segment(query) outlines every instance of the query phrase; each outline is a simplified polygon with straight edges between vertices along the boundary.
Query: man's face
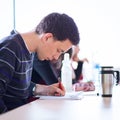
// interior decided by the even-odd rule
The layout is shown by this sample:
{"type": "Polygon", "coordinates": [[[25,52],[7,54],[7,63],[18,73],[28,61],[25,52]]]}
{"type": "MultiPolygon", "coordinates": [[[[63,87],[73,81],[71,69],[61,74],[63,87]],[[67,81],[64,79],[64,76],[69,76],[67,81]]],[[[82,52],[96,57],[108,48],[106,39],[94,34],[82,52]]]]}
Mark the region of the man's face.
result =
{"type": "Polygon", "coordinates": [[[41,60],[57,60],[62,53],[65,52],[72,47],[72,43],[67,39],[65,41],[61,41],[53,40],[55,39],[51,36],[49,37],[46,38],[48,39],[43,40],[42,45],[39,46],[37,50],[38,58],[41,60]]]}

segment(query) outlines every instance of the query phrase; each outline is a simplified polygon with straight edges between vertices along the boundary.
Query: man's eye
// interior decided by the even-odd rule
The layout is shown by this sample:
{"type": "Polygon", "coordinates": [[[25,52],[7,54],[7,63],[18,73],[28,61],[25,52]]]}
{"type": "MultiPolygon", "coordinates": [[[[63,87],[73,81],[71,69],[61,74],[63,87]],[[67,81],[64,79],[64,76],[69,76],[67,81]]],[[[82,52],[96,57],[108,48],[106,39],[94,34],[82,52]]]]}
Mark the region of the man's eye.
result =
{"type": "Polygon", "coordinates": [[[61,50],[57,49],[57,52],[60,53],[61,53],[61,50]]]}

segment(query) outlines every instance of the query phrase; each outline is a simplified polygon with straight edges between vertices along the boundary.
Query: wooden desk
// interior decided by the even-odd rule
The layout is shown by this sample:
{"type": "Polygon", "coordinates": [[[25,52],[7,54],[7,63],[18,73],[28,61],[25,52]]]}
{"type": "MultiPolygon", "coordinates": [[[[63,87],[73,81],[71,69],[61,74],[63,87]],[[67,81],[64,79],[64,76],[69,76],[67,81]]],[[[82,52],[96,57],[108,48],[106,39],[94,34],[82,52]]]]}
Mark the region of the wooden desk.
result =
{"type": "Polygon", "coordinates": [[[1,115],[0,116],[0,120],[120,120],[120,86],[117,86],[114,90],[113,97],[111,98],[103,98],[100,96],[83,96],[85,97],[81,100],[37,100],[26,105],[20,107],[16,109],[1,115]]]}

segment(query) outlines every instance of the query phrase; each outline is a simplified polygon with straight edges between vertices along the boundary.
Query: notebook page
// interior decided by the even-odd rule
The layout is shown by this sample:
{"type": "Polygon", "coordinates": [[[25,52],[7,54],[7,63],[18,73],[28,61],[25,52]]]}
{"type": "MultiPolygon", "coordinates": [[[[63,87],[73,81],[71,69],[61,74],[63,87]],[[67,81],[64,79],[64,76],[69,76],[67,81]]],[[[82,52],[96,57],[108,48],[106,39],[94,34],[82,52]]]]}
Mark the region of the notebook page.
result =
{"type": "Polygon", "coordinates": [[[83,92],[81,91],[77,92],[70,92],[65,94],[65,96],[36,96],[40,98],[38,99],[43,99],[56,100],[63,100],[61,99],[66,100],[64,99],[69,100],[79,100],[83,98],[83,92]]]}

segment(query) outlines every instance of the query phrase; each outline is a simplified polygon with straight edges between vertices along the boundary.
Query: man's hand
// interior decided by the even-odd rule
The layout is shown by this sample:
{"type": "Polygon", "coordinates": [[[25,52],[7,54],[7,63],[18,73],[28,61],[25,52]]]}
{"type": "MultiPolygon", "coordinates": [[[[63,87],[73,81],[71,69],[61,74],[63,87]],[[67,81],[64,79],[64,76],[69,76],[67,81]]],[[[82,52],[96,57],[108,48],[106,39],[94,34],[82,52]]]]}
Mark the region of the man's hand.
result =
{"type": "Polygon", "coordinates": [[[58,94],[61,96],[64,96],[65,94],[65,89],[62,83],[54,83],[56,84],[48,85],[44,85],[36,84],[35,88],[34,95],[42,95],[49,96],[47,95],[53,96],[57,93],[58,94]]]}

